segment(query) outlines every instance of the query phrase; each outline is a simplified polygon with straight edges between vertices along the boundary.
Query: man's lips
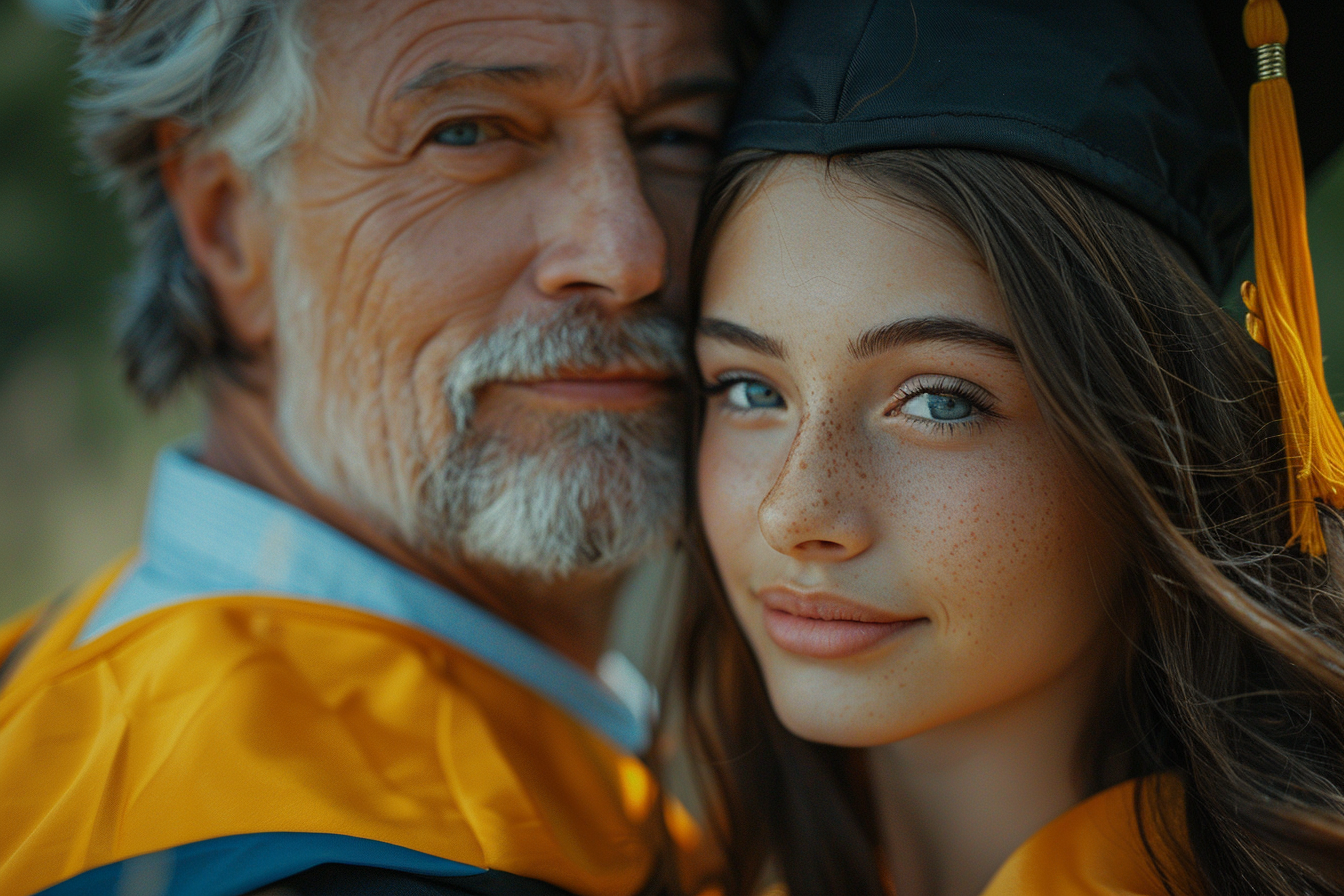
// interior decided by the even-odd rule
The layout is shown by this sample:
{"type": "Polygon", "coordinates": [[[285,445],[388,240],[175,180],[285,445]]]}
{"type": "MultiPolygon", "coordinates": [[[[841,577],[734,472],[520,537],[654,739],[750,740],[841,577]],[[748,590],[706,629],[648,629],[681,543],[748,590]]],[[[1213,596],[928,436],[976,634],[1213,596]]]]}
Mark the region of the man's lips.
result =
{"type": "Polygon", "coordinates": [[[780,648],[791,653],[821,659],[837,659],[849,657],[871,649],[909,627],[925,620],[921,617],[904,616],[865,606],[834,594],[815,592],[802,592],[776,585],[756,593],[763,606],[763,622],[766,633],[780,648]]]}
{"type": "Polygon", "coordinates": [[[640,408],[667,398],[675,381],[667,375],[654,372],[611,370],[587,372],[563,372],[551,378],[507,383],[503,385],[524,389],[546,401],[571,406],[585,406],[615,409],[640,408]]]}

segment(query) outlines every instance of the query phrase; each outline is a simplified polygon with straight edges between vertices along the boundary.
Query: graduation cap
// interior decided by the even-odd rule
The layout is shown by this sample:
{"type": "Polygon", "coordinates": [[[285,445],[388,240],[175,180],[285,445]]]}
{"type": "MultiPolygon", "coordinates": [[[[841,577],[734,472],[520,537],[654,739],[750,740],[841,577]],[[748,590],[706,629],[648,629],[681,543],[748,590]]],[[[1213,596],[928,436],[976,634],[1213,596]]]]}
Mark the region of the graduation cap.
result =
{"type": "Polygon", "coordinates": [[[1344,432],[1324,382],[1314,288],[1306,239],[1304,173],[1324,162],[1344,139],[1344,47],[1344,1],[1285,0],[1295,28],[1292,45],[1278,0],[1250,0],[1239,19],[1235,0],[798,0],[785,11],[774,41],[746,86],[725,143],[728,152],[749,148],[824,155],[870,150],[940,146],[986,150],[1019,157],[1068,173],[1140,212],[1186,248],[1215,290],[1223,289],[1250,241],[1253,206],[1257,283],[1243,287],[1251,336],[1271,350],[1278,378],[1289,465],[1294,542],[1313,555],[1325,552],[1314,499],[1344,508],[1344,432]],[[1304,117],[1300,149],[1287,70],[1316,115],[1304,117]]]}

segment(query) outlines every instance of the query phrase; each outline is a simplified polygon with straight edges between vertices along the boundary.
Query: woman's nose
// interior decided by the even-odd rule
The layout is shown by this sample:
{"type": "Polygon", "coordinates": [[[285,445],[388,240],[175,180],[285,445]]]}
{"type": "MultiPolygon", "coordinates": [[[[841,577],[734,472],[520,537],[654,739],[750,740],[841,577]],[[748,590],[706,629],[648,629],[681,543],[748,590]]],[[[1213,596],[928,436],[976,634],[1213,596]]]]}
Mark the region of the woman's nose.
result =
{"type": "Polygon", "coordinates": [[[812,422],[804,418],[773,485],[759,507],[758,521],[763,537],[774,550],[800,560],[831,562],[846,560],[863,552],[872,544],[874,533],[861,490],[863,454],[837,433],[835,426],[812,422]]]}

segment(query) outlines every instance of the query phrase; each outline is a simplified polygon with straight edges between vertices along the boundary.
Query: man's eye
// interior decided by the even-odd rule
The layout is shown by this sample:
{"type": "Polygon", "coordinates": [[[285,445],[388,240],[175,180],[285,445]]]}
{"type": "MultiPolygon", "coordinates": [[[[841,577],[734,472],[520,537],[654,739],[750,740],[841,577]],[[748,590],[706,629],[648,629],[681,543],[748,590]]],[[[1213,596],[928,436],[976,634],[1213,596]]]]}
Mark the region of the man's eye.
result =
{"type": "Polygon", "coordinates": [[[643,139],[643,143],[648,146],[684,146],[707,147],[712,148],[717,142],[714,138],[689,130],[678,128],[663,128],[649,134],[643,139]]]}
{"type": "Polygon", "coordinates": [[[784,402],[777,390],[759,380],[739,380],[728,384],[724,392],[727,403],[736,410],[778,409],[784,407],[784,402]]]}
{"type": "Polygon", "coordinates": [[[715,160],[718,141],[715,137],[694,131],[680,128],[663,128],[645,134],[637,140],[638,149],[644,157],[655,165],[675,173],[702,176],[708,173],[715,160]]]}
{"type": "Polygon", "coordinates": [[[476,119],[449,123],[434,132],[432,139],[438,144],[455,147],[468,147],[478,145],[488,140],[497,139],[502,136],[502,128],[476,119]]]}

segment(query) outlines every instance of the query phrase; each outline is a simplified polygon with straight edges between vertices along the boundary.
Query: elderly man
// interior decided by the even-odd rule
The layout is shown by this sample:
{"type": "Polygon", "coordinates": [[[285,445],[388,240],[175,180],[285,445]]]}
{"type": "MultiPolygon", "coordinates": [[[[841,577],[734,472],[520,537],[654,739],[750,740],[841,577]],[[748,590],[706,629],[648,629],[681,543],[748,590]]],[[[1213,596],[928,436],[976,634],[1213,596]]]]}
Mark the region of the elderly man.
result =
{"type": "Polygon", "coordinates": [[[203,385],[209,418],[199,447],[162,455],[140,547],[57,605],[2,630],[0,709],[0,892],[238,894],[280,883],[291,892],[629,894],[646,885],[660,862],[656,791],[642,763],[644,721],[595,677],[619,578],[639,559],[671,539],[679,520],[680,304],[695,206],[735,78],[719,2],[692,0],[117,0],[94,21],[80,66],[89,84],[82,133],[93,160],[123,195],[143,251],[120,334],[131,385],[151,405],[192,375],[203,385]]]}

